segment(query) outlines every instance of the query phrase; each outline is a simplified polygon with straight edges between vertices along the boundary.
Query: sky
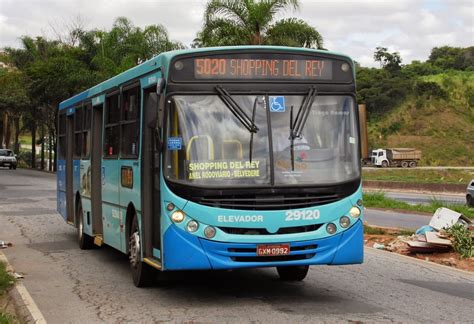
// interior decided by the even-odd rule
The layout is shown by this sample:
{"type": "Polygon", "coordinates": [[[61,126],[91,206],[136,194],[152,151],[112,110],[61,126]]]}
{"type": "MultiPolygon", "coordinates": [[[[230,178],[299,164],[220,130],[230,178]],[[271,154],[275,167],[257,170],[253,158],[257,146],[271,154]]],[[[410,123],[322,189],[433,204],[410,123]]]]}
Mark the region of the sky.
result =
{"type": "MultiPolygon", "coordinates": [[[[296,10],[288,10],[279,14],[276,19],[292,17],[301,18],[318,30],[324,39],[324,47],[330,50],[345,53],[364,66],[379,66],[373,59],[373,54],[377,46],[387,47],[390,52],[399,52],[405,65],[414,60],[426,61],[432,48],[446,45],[458,47],[474,46],[474,0],[300,0],[300,7],[296,10]]],[[[65,26],[78,21],[87,29],[110,29],[116,17],[126,16],[137,26],[142,27],[159,23],[166,27],[172,40],[180,41],[188,47],[201,27],[206,0],[52,0],[0,0],[0,47],[20,47],[19,37],[26,35],[52,38],[66,30],[65,26]]]]}

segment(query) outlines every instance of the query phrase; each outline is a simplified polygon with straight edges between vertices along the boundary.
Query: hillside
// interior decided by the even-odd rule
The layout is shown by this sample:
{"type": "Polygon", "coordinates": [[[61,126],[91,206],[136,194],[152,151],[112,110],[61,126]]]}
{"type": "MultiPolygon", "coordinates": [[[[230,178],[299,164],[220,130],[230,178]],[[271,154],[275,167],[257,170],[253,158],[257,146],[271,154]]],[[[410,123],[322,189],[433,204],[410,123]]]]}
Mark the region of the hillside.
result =
{"type": "Polygon", "coordinates": [[[437,83],[432,88],[417,95],[413,94],[407,97],[392,110],[380,116],[369,116],[369,147],[373,148],[380,147],[413,147],[421,149],[423,153],[422,165],[467,166],[474,166],[474,71],[450,71],[445,73],[420,77],[416,80],[424,85],[428,82],[437,83]]]}

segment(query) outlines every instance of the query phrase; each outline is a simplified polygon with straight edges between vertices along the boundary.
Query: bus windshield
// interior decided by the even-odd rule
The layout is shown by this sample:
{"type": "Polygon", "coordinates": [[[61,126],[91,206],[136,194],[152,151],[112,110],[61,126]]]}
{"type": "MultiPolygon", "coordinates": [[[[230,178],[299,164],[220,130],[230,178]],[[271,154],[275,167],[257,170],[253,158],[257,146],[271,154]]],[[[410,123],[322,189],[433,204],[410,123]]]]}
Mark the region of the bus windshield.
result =
{"type": "Polygon", "coordinates": [[[304,99],[305,95],[232,95],[232,98],[245,113],[252,118],[258,132],[252,134],[233,113],[218,95],[175,95],[170,100],[165,151],[165,176],[168,180],[202,186],[222,187],[268,185],[280,186],[333,184],[356,179],[360,176],[358,145],[354,100],[352,96],[318,95],[310,108],[306,122],[300,136],[292,139],[291,132],[291,122],[295,120],[304,99]]]}

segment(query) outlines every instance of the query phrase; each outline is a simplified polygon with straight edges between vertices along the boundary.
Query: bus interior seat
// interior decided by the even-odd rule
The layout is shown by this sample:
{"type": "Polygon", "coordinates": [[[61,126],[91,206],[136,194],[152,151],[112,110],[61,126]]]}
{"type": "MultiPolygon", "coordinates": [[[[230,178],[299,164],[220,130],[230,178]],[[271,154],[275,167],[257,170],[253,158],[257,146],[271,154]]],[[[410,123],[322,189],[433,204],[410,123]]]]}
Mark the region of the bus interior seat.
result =
{"type": "Polygon", "coordinates": [[[189,140],[186,151],[186,161],[195,160],[204,160],[206,155],[208,160],[214,160],[214,143],[212,139],[209,135],[195,135],[189,140]]]}
{"type": "Polygon", "coordinates": [[[243,148],[242,143],[238,140],[232,139],[228,139],[230,140],[224,140],[221,145],[222,159],[238,159],[242,160],[243,158],[243,148]]]}

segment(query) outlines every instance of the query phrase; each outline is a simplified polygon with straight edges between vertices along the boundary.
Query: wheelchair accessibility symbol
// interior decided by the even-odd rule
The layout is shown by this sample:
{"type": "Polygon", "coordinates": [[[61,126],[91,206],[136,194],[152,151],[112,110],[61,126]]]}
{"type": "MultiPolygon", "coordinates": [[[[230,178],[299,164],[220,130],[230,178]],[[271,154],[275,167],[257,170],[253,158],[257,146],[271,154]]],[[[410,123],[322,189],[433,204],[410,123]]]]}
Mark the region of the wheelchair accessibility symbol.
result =
{"type": "Polygon", "coordinates": [[[283,96],[270,96],[270,111],[273,112],[285,112],[285,97],[283,96]]]}

